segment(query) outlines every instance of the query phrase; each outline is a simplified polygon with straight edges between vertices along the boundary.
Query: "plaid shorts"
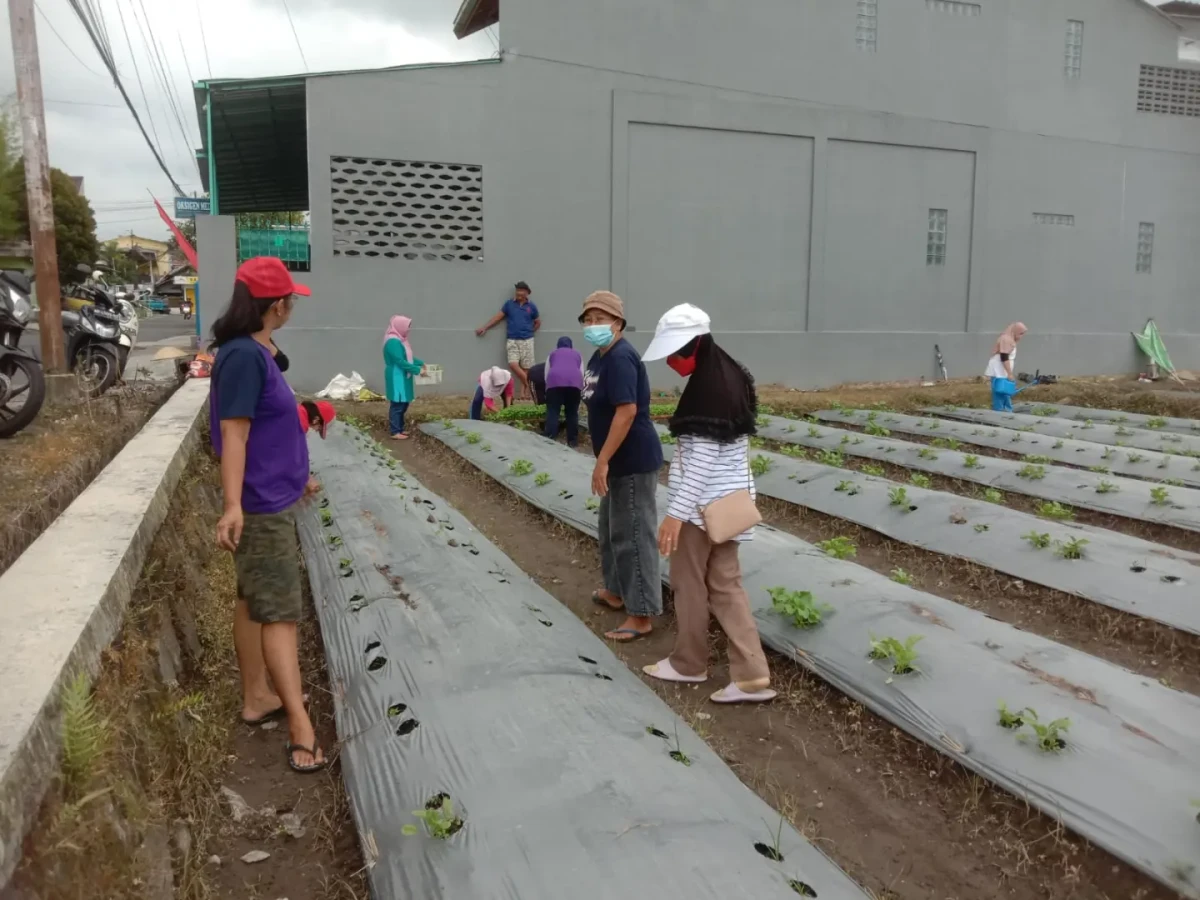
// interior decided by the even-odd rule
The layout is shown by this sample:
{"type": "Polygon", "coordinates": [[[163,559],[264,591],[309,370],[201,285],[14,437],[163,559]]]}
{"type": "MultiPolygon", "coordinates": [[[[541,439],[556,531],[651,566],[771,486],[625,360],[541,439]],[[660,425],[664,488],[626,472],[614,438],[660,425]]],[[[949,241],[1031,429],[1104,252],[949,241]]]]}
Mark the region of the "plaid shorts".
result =
{"type": "Polygon", "coordinates": [[[251,620],[262,624],[299,621],[303,616],[303,603],[294,507],[275,514],[245,514],[242,534],[234,555],[239,597],[246,603],[251,620]]]}
{"type": "Polygon", "coordinates": [[[517,364],[523,369],[527,370],[533,367],[535,357],[534,338],[520,340],[508,339],[506,345],[508,364],[517,364]]]}

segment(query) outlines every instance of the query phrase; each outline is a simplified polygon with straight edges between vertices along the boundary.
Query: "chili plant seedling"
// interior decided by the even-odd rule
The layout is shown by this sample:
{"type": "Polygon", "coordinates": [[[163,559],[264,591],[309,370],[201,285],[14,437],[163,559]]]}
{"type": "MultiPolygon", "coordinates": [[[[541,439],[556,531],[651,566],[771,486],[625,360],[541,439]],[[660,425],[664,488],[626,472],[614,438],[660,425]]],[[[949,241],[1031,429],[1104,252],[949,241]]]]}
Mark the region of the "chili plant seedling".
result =
{"type": "Polygon", "coordinates": [[[989,488],[984,490],[983,495],[983,499],[987,502],[993,503],[999,505],[1005,505],[1005,498],[1002,492],[994,488],[989,488]]]}
{"type": "Polygon", "coordinates": [[[766,416],[762,415],[756,416],[756,427],[761,428],[767,427],[769,425],[769,421],[766,416]]]}
{"type": "Polygon", "coordinates": [[[321,509],[319,513],[321,522],[324,527],[331,527],[333,519],[331,512],[327,509],[321,509]]]}
{"type": "MultiPolygon", "coordinates": [[[[1059,752],[1066,748],[1066,741],[1060,736],[1070,728],[1070,720],[1066,718],[1059,718],[1042,725],[1035,710],[1027,707],[1022,712],[1023,723],[1032,728],[1036,737],[1038,748],[1044,752],[1059,752]]],[[[1017,739],[1022,740],[1027,739],[1028,735],[1020,734],[1017,739]]]]}
{"type": "Polygon", "coordinates": [[[1039,480],[1044,478],[1046,473],[1045,467],[1041,465],[1026,464],[1016,473],[1019,477],[1032,480],[1039,480]]]}
{"type": "Polygon", "coordinates": [[[835,488],[835,492],[842,492],[852,496],[857,494],[859,490],[858,486],[851,480],[841,480],[835,488]]]}
{"type": "Polygon", "coordinates": [[[917,643],[923,639],[923,635],[914,635],[909,637],[903,642],[893,637],[886,637],[882,639],[877,639],[872,636],[870,643],[870,657],[874,659],[890,659],[892,663],[892,672],[898,675],[909,674],[918,670],[915,664],[918,655],[914,648],[917,643]]]}
{"type": "Polygon", "coordinates": [[[796,444],[785,444],[780,449],[781,453],[790,457],[797,458],[807,458],[808,454],[806,449],[796,444]]]}
{"type": "Polygon", "coordinates": [[[328,543],[331,548],[336,548],[342,545],[342,538],[337,535],[330,535],[328,539],[328,543]]]}
{"type": "Polygon", "coordinates": [[[524,476],[533,472],[534,467],[531,461],[523,459],[516,459],[510,465],[510,472],[517,476],[524,476]]]}
{"type": "Polygon", "coordinates": [[[1119,424],[1116,429],[1115,434],[1122,436],[1129,436],[1133,434],[1132,430],[1127,428],[1123,425],[1119,424]]]}
{"type": "Polygon", "coordinates": [[[857,552],[856,544],[848,537],[837,537],[816,543],[816,547],[824,552],[829,556],[842,560],[855,557],[857,552]]]}
{"type": "Polygon", "coordinates": [[[1109,467],[1104,466],[1100,465],[1088,466],[1088,471],[1095,473],[1104,474],[1108,474],[1110,471],[1109,467]]]}
{"type": "Polygon", "coordinates": [[[598,499],[593,497],[588,497],[585,501],[585,507],[592,512],[598,510],[600,504],[598,499]]]}
{"type": "Polygon", "coordinates": [[[1088,539],[1074,538],[1067,541],[1055,541],[1056,554],[1065,559],[1072,560],[1076,560],[1084,558],[1085,554],[1083,547],[1089,543],[1088,539]]]}
{"type": "Polygon", "coordinates": [[[1104,494],[1118,492],[1120,487],[1106,480],[1101,480],[1100,484],[1096,488],[1096,493],[1104,494]]]}
{"type": "Polygon", "coordinates": [[[897,567],[890,571],[890,579],[895,582],[904,585],[912,585],[913,581],[912,575],[901,568],[897,567]]]}
{"type": "Polygon", "coordinates": [[[1146,461],[1146,457],[1142,454],[1135,452],[1131,452],[1126,455],[1129,462],[1134,464],[1146,461]]]}
{"type": "Polygon", "coordinates": [[[842,446],[850,443],[850,434],[846,434],[842,436],[839,442],[842,446]]]}
{"type": "Polygon", "coordinates": [[[821,436],[820,429],[813,425],[810,425],[807,430],[808,436],[812,438],[817,438],[821,436]]]}
{"type": "Polygon", "coordinates": [[[482,436],[479,432],[470,432],[465,435],[465,439],[467,443],[472,445],[480,443],[482,436]]]}
{"type": "Polygon", "coordinates": [[[1157,417],[1146,420],[1145,427],[1149,429],[1160,429],[1166,427],[1168,423],[1165,418],[1157,417]]]}
{"type": "Polygon", "coordinates": [[[885,471],[882,466],[871,464],[865,464],[861,466],[861,471],[865,474],[878,477],[882,477],[885,475],[885,471]]]}
{"type": "Polygon", "coordinates": [[[455,427],[455,431],[456,435],[460,437],[464,437],[466,433],[465,429],[459,427],[455,427]]]}
{"type": "Polygon", "coordinates": [[[491,452],[492,447],[491,447],[490,443],[483,443],[480,449],[484,452],[491,452]]]}
{"type": "Polygon", "coordinates": [[[924,474],[915,472],[910,475],[910,482],[915,486],[921,488],[929,488],[932,482],[930,477],[924,474]]]}
{"type": "Polygon", "coordinates": [[[1034,549],[1044,549],[1050,546],[1051,542],[1051,536],[1047,533],[1039,533],[1035,531],[1031,531],[1022,536],[1022,539],[1026,540],[1034,549]]]}
{"type": "Polygon", "coordinates": [[[790,618],[794,626],[802,629],[815,627],[820,624],[825,613],[832,611],[832,607],[816,602],[811,592],[791,590],[783,587],[767,589],[772,601],[772,609],[784,616],[790,618]]]}
{"type": "Polygon", "coordinates": [[[455,427],[453,421],[449,418],[442,418],[441,422],[444,427],[448,429],[451,429],[455,427]]]}
{"type": "Polygon", "coordinates": [[[1036,464],[1049,464],[1054,461],[1048,456],[1042,455],[1029,454],[1021,457],[1021,462],[1036,464]]]}
{"type": "Polygon", "coordinates": [[[1163,479],[1162,483],[1166,485],[1174,486],[1179,487],[1184,487],[1184,482],[1180,479],[1171,478],[1169,479],[1163,479]]]}
{"type": "Polygon", "coordinates": [[[772,464],[769,458],[759,454],[754,457],[750,464],[750,469],[753,475],[757,477],[765,474],[770,468],[772,464]]]}
{"type": "Polygon", "coordinates": [[[818,455],[818,461],[823,464],[838,467],[844,467],[844,457],[838,450],[821,450],[818,455]]]}
{"type": "Polygon", "coordinates": [[[672,445],[677,443],[676,438],[668,432],[664,432],[659,434],[660,443],[667,445],[672,445]]]}
{"type": "Polygon", "coordinates": [[[537,486],[544,486],[551,481],[551,476],[545,472],[539,472],[535,477],[534,481],[537,486]]]}
{"type": "Polygon", "coordinates": [[[1169,493],[1166,488],[1161,486],[1150,489],[1151,502],[1155,505],[1168,505],[1170,501],[1169,493]]]}
{"type": "Polygon", "coordinates": [[[674,731],[674,749],[669,752],[669,756],[676,761],[686,766],[690,767],[692,763],[691,759],[682,751],[678,733],[678,724],[676,721],[674,731]]]}
{"type": "MultiPolygon", "coordinates": [[[[764,438],[756,436],[750,438],[749,442],[751,447],[758,448],[762,448],[766,446],[766,442],[764,438]]],[[[672,435],[666,435],[660,436],[660,443],[675,443],[672,435]],[[663,436],[670,437],[673,439],[669,441],[662,440],[663,436]]]]}
{"type": "Polygon", "coordinates": [[[1058,414],[1059,410],[1053,406],[1045,405],[1039,405],[1031,409],[1031,414],[1035,416],[1053,416],[1058,414]]]}
{"type": "Polygon", "coordinates": [[[890,430],[883,426],[873,422],[871,422],[866,426],[864,430],[866,434],[873,436],[887,437],[891,434],[890,430]]]}
{"type": "MultiPolygon", "coordinates": [[[[424,810],[413,810],[412,814],[423,823],[427,833],[430,837],[441,840],[446,840],[463,827],[463,823],[460,817],[455,816],[452,800],[446,793],[440,793],[426,803],[424,810]]],[[[418,834],[418,826],[411,824],[402,826],[402,835],[411,836],[418,834]]]]}
{"type": "Polygon", "coordinates": [[[888,493],[891,505],[908,507],[908,499],[905,487],[894,487],[889,489],[888,493]]]}
{"type": "Polygon", "coordinates": [[[1052,445],[1052,449],[1061,449],[1064,445],[1064,441],[1060,439],[1061,440],[1056,440],[1054,444],[1052,445]]]}
{"type": "Polygon", "coordinates": [[[990,526],[983,523],[974,525],[974,531],[977,533],[982,533],[986,532],[990,530],[990,526]]]}
{"type": "Polygon", "coordinates": [[[794,433],[796,429],[794,425],[789,424],[784,432],[789,434],[794,433]]]}
{"type": "Polygon", "coordinates": [[[963,462],[964,467],[973,469],[977,468],[981,468],[978,455],[965,455],[963,462]]]}
{"type": "Polygon", "coordinates": [[[919,458],[931,460],[935,460],[938,458],[934,450],[928,447],[924,447],[917,454],[919,458]]]}
{"type": "Polygon", "coordinates": [[[1113,447],[1106,447],[1102,455],[1102,459],[1106,460],[1111,459],[1115,454],[1117,450],[1113,447]]]}
{"type": "Polygon", "coordinates": [[[1012,711],[1008,709],[1004,701],[1000,701],[998,709],[999,711],[999,725],[1007,729],[1017,729],[1021,727],[1025,724],[1024,715],[1027,711],[1023,709],[1012,711]]]}
{"type": "Polygon", "coordinates": [[[1064,506],[1056,501],[1042,501],[1036,507],[1038,515],[1047,518],[1057,520],[1072,520],[1074,517],[1074,510],[1068,506],[1064,506]]]}

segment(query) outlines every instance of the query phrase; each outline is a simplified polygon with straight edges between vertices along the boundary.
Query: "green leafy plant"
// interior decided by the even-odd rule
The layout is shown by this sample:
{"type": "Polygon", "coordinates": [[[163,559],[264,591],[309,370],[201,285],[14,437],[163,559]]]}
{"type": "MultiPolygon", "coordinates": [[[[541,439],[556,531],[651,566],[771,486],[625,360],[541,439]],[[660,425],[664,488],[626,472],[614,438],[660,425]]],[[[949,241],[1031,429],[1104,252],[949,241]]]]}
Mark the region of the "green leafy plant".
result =
{"type": "Polygon", "coordinates": [[[1025,710],[1010,711],[1003,700],[999,702],[999,722],[1000,726],[1008,729],[1019,729],[1024,723],[1024,717],[1025,710]]]}
{"type": "Polygon", "coordinates": [[[336,548],[341,546],[342,542],[342,538],[337,535],[330,535],[328,539],[328,545],[332,548],[336,548]]]}
{"type": "Polygon", "coordinates": [[[1046,473],[1045,467],[1041,465],[1026,464],[1016,473],[1019,477],[1032,480],[1039,480],[1044,478],[1046,473]]]}
{"type": "Polygon", "coordinates": [[[767,427],[769,425],[769,421],[767,417],[763,415],[756,416],[756,427],[761,428],[767,427]]]}
{"type": "Polygon", "coordinates": [[[1050,546],[1051,542],[1051,536],[1047,533],[1039,533],[1035,531],[1031,531],[1022,536],[1022,539],[1026,540],[1030,545],[1036,549],[1044,549],[1050,546]]]}
{"type": "MultiPolygon", "coordinates": [[[[766,441],[763,437],[754,436],[749,439],[750,447],[757,448],[764,448],[766,445],[766,441]]],[[[660,435],[660,443],[668,444],[675,443],[673,436],[667,435],[660,435]],[[673,438],[670,440],[663,440],[664,436],[673,438]]]]}
{"type": "Polygon", "coordinates": [[[1183,487],[1185,484],[1182,479],[1172,478],[1167,479],[1163,479],[1162,484],[1178,487],[1183,487]]]}
{"type": "Polygon", "coordinates": [[[1005,498],[1002,492],[994,488],[989,488],[984,490],[983,495],[983,499],[988,502],[1000,505],[1005,505],[1005,498]]]}
{"type": "Polygon", "coordinates": [[[441,424],[447,429],[451,429],[455,427],[453,420],[447,417],[441,418],[441,424]]]}
{"type": "MultiPolygon", "coordinates": [[[[424,809],[412,811],[413,816],[422,822],[428,835],[435,839],[446,840],[463,827],[463,820],[455,815],[453,803],[448,794],[440,793],[427,802],[424,809]]],[[[418,834],[418,825],[407,824],[402,827],[402,834],[409,836],[418,834]]]]}
{"type": "MultiPolygon", "coordinates": [[[[676,438],[668,432],[660,432],[659,437],[660,443],[667,445],[672,445],[677,443],[676,438]]],[[[762,446],[761,439],[755,439],[761,441],[757,446],[762,446]]]]}
{"type": "Polygon", "coordinates": [[[938,420],[935,419],[928,422],[927,427],[930,430],[938,430],[941,426],[942,423],[938,420]]]}
{"type": "Polygon", "coordinates": [[[820,624],[825,613],[832,611],[832,607],[816,602],[811,592],[792,590],[782,587],[767,589],[772,602],[772,609],[784,616],[790,618],[795,627],[804,629],[814,627],[820,624]]]}
{"type": "Polygon", "coordinates": [[[1064,441],[1060,439],[1061,440],[1056,440],[1054,444],[1052,445],[1052,449],[1060,449],[1064,447],[1064,441]]]}
{"type": "Polygon", "coordinates": [[[818,454],[818,461],[823,464],[838,467],[844,467],[844,457],[838,450],[821,450],[818,454]]]}
{"type": "Polygon", "coordinates": [[[480,449],[484,452],[491,452],[492,448],[490,442],[482,444],[480,449]]]}
{"type": "Polygon", "coordinates": [[[1157,417],[1149,418],[1145,423],[1145,427],[1149,429],[1159,429],[1167,427],[1168,422],[1165,418],[1157,417]]]}
{"type": "Polygon", "coordinates": [[[914,486],[922,488],[928,488],[931,486],[932,482],[930,477],[921,473],[914,472],[910,476],[910,481],[914,486]]]}
{"type": "Polygon", "coordinates": [[[1074,538],[1067,541],[1055,541],[1055,551],[1057,555],[1065,559],[1072,560],[1082,559],[1086,555],[1083,548],[1090,542],[1086,539],[1078,538],[1074,538]]]}
{"type": "Polygon", "coordinates": [[[472,445],[480,443],[482,436],[479,432],[470,432],[465,435],[465,439],[467,443],[472,445]]]}
{"type": "Polygon", "coordinates": [[[1119,487],[1116,485],[1106,480],[1102,480],[1096,488],[1096,492],[1101,494],[1114,493],[1119,491],[1119,487]]]}
{"type": "Polygon", "coordinates": [[[963,460],[964,467],[972,469],[981,468],[981,464],[977,455],[966,455],[963,460]]]}
{"type": "Polygon", "coordinates": [[[1059,411],[1057,408],[1047,405],[1039,405],[1031,408],[1031,414],[1038,417],[1053,416],[1057,415],[1059,411]]]}
{"type": "Polygon", "coordinates": [[[888,493],[891,505],[908,507],[908,501],[906,488],[897,486],[889,489],[888,493]]]}
{"type": "Polygon", "coordinates": [[[353,561],[351,558],[343,557],[339,559],[339,568],[346,569],[352,567],[353,561]]]}
{"type": "Polygon", "coordinates": [[[1133,434],[1133,431],[1127,428],[1123,425],[1119,424],[1116,429],[1115,433],[1120,436],[1129,436],[1133,434]]]}
{"type": "Polygon", "coordinates": [[[886,437],[891,435],[890,430],[883,426],[873,422],[867,424],[864,430],[866,434],[873,436],[886,437]]]}
{"type": "MultiPolygon", "coordinates": [[[[1066,741],[1060,736],[1070,728],[1070,720],[1066,718],[1059,718],[1045,724],[1041,723],[1035,710],[1028,707],[1022,711],[1023,724],[1027,725],[1033,730],[1039,749],[1044,752],[1059,752],[1066,748],[1066,741]]],[[[1028,735],[1019,733],[1018,740],[1026,740],[1028,735]]]]}
{"type": "Polygon", "coordinates": [[[321,509],[319,513],[321,522],[324,527],[331,527],[333,519],[332,514],[328,509],[321,509]]]}
{"type": "Polygon", "coordinates": [[[1023,441],[1023,435],[1018,432],[1014,432],[1010,438],[1010,442],[1017,443],[1023,441]]]}
{"type": "Polygon", "coordinates": [[[754,457],[750,464],[750,470],[754,476],[762,476],[771,468],[772,462],[768,457],[759,454],[754,457]]]}
{"type": "Polygon", "coordinates": [[[931,443],[933,447],[944,449],[957,450],[962,446],[962,442],[954,438],[943,438],[939,437],[934,439],[931,443]]]}
{"type": "Polygon", "coordinates": [[[1021,461],[1032,464],[1049,464],[1054,461],[1049,457],[1044,455],[1029,454],[1021,457],[1021,461]]]}
{"type": "Polygon", "coordinates": [[[851,438],[849,434],[844,434],[838,443],[841,445],[845,445],[850,443],[851,438]]]}
{"type": "Polygon", "coordinates": [[[835,491],[846,493],[851,496],[855,495],[859,492],[859,488],[853,481],[847,480],[841,480],[835,488],[835,491]]]}
{"type": "Polygon", "coordinates": [[[77,796],[88,784],[108,744],[110,731],[108,723],[100,717],[96,710],[93,693],[86,672],[80,672],[62,691],[62,744],[61,765],[66,791],[70,796],[77,796]]]}
{"type": "Polygon", "coordinates": [[[1088,471],[1101,474],[1108,474],[1110,471],[1109,467],[1104,466],[1100,465],[1088,466],[1088,471]]]}
{"type": "Polygon", "coordinates": [[[810,438],[819,438],[821,435],[821,430],[814,425],[810,425],[807,430],[807,433],[810,438]]]}
{"type": "Polygon", "coordinates": [[[918,451],[917,457],[929,460],[936,460],[938,457],[934,450],[928,447],[925,447],[918,451]]]}
{"type": "Polygon", "coordinates": [[[674,732],[674,748],[668,754],[672,759],[686,766],[690,767],[692,763],[691,759],[683,751],[679,740],[678,729],[678,724],[676,721],[674,732]]]}
{"type": "Polygon", "coordinates": [[[598,499],[593,497],[588,497],[585,501],[585,508],[590,511],[594,511],[598,510],[600,504],[598,499]]]}
{"type": "Polygon", "coordinates": [[[1106,447],[1102,455],[1102,459],[1106,460],[1111,459],[1115,454],[1117,450],[1113,447],[1106,447]]]}
{"type": "Polygon", "coordinates": [[[797,458],[808,458],[808,453],[806,449],[796,444],[784,444],[780,449],[781,453],[790,457],[797,458]]]}
{"type": "Polygon", "coordinates": [[[1167,505],[1171,503],[1169,493],[1165,487],[1160,486],[1150,489],[1151,503],[1155,505],[1167,505]]]}
{"type": "Polygon", "coordinates": [[[1072,520],[1074,517],[1074,512],[1072,508],[1061,504],[1056,501],[1043,501],[1038,504],[1036,508],[1037,514],[1042,517],[1057,520],[1072,520]]]}
{"type": "Polygon", "coordinates": [[[509,471],[514,475],[521,477],[532,473],[534,469],[533,463],[524,459],[516,459],[509,465],[509,471]]]}
{"type": "Polygon", "coordinates": [[[789,424],[785,430],[785,433],[791,434],[795,432],[796,429],[794,425],[789,424]]]}
{"type": "Polygon", "coordinates": [[[547,484],[551,481],[551,476],[545,472],[539,472],[535,477],[534,481],[537,486],[543,486],[547,484]]]}
{"type": "Polygon", "coordinates": [[[986,532],[990,530],[990,526],[983,523],[979,523],[974,526],[974,531],[977,533],[982,533],[986,532]]]}
{"type": "Polygon", "coordinates": [[[865,474],[878,477],[882,477],[885,475],[885,471],[882,466],[874,464],[863,464],[861,467],[861,471],[865,474]]]}
{"type": "Polygon", "coordinates": [[[1146,458],[1143,454],[1135,452],[1131,452],[1126,455],[1129,462],[1134,464],[1146,461],[1146,458]]]}
{"type": "Polygon", "coordinates": [[[1112,418],[1112,422],[1123,423],[1129,421],[1128,417],[1124,415],[1119,415],[1112,418]]]}
{"type": "Polygon", "coordinates": [[[459,427],[455,427],[454,430],[457,436],[461,437],[465,436],[466,432],[463,428],[459,427]]]}
{"type": "Polygon", "coordinates": [[[856,544],[848,537],[836,537],[816,543],[816,547],[820,549],[829,556],[842,560],[855,557],[857,553],[856,544]]]}
{"type": "Polygon", "coordinates": [[[890,659],[892,663],[892,672],[897,675],[909,674],[918,670],[915,664],[919,654],[915,651],[915,645],[924,638],[920,635],[912,635],[902,642],[895,637],[887,637],[880,639],[871,636],[869,656],[873,659],[890,659]]]}
{"type": "Polygon", "coordinates": [[[889,577],[894,582],[904,585],[913,585],[913,576],[902,568],[897,567],[891,570],[889,577]]]}

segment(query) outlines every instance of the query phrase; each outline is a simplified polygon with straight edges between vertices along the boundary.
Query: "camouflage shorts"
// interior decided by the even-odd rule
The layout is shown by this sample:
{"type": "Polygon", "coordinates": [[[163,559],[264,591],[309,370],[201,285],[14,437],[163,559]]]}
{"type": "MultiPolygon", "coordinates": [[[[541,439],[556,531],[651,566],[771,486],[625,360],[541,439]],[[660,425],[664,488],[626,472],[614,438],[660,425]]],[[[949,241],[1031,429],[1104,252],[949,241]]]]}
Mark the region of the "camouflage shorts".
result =
{"type": "Polygon", "coordinates": [[[290,508],[275,514],[245,514],[242,534],[234,555],[239,597],[247,604],[250,619],[258,623],[295,622],[303,618],[303,602],[294,510],[290,508]]]}

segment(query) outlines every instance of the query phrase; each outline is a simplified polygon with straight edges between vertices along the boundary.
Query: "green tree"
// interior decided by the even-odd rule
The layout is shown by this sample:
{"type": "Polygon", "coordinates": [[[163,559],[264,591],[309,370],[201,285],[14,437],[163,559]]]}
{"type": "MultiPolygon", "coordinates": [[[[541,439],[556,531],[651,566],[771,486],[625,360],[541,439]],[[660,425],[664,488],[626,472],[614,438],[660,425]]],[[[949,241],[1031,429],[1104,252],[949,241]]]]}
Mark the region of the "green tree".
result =
{"type": "Polygon", "coordinates": [[[139,269],[139,262],[131,257],[127,252],[118,248],[116,240],[110,240],[101,247],[99,257],[108,263],[111,273],[110,281],[121,284],[137,284],[141,279],[143,266],[139,269]]]}
{"type": "MultiPolygon", "coordinates": [[[[184,236],[194,249],[198,249],[195,219],[175,220],[176,225],[184,236]]],[[[178,242],[172,233],[167,241],[170,249],[175,251],[179,250],[178,242]]]]}
{"type": "Polygon", "coordinates": [[[15,175],[14,166],[21,164],[21,145],[19,124],[15,115],[9,110],[0,109],[0,239],[19,239],[27,236],[18,215],[18,199],[12,183],[15,175]]]}
{"type": "MultiPolygon", "coordinates": [[[[65,284],[77,279],[76,267],[80,262],[92,266],[98,258],[95,217],[87,199],[79,193],[70,177],[60,170],[51,168],[51,189],[54,212],[58,267],[60,280],[65,284]]],[[[23,234],[29,234],[28,210],[23,163],[19,161],[10,168],[12,188],[10,192],[15,191],[18,208],[18,220],[23,234]]]]}

